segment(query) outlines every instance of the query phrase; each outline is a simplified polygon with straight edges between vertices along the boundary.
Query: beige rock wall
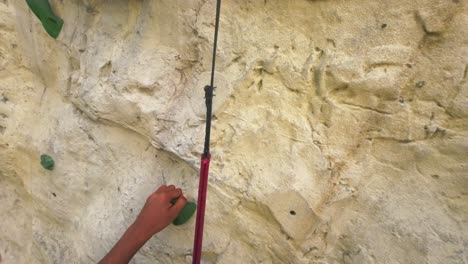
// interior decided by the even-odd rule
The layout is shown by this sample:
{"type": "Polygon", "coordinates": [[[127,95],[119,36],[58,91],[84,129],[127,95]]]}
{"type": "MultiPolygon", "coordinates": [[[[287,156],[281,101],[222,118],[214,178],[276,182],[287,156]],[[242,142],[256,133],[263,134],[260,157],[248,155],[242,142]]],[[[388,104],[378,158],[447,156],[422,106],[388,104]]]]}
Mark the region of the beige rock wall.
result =
{"type": "MultiPolygon", "coordinates": [[[[213,131],[213,158],[210,178],[204,244],[204,263],[468,263],[468,13],[465,0],[240,0],[224,0],[222,10],[213,131]]],[[[198,0],[91,0],[51,1],[57,14],[66,21],[57,41],[49,37],[23,1],[3,0],[0,7],[0,263],[95,263],[108,251],[135,217],[147,196],[162,183],[180,185],[192,200],[197,200],[199,154],[202,149],[204,117],[203,87],[209,80],[215,1],[198,0]],[[54,171],[45,171],[38,162],[41,153],[51,154],[57,164],[54,171]]],[[[193,220],[181,227],[171,226],[151,239],[134,259],[134,263],[190,263],[194,225],[193,220]]]]}

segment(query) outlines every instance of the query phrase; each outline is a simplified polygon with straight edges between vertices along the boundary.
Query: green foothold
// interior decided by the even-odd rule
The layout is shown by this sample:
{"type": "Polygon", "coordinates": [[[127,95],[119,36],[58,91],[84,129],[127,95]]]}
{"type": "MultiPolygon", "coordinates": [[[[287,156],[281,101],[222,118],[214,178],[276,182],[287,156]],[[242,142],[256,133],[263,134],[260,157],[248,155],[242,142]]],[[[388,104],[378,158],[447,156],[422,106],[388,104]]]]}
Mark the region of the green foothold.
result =
{"type": "MultiPolygon", "coordinates": [[[[192,216],[195,212],[197,207],[195,203],[193,202],[188,201],[177,217],[173,222],[174,225],[178,226],[183,224],[187,222],[192,216]]],[[[178,198],[176,198],[170,201],[172,202],[170,203],[174,204],[176,203],[178,198]]]]}
{"type": "Polygon", "coordinates": [[[40,158],[41,162],[40,162],[44,169],[51,170],[53,170],[54,166],[54,160],[48,155],[44,154],[40,156],[40,158]]]}
{"type": "Polygon", "coordinates": [[[27,4],[34,14],[38,17],[42,24],[45,29],[50,36],[54,38],[57,38],[62,28],[64,21],[59,17],[54,14],[48,0],[26,0],[27,4]]]}

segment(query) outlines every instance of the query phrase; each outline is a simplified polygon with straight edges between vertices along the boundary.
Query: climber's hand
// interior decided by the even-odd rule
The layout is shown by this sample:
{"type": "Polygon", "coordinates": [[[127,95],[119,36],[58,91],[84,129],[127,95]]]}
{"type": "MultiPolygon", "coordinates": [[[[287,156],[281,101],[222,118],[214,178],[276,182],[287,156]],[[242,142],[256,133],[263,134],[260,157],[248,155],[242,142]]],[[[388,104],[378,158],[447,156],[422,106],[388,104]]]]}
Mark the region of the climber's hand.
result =
{"type": "Polygon", "coordinates": [[[160,231],[170,224],[178,215],[187,202],[180,189],[172,185],[168,186],[163,185],[148,197],[144,206],[134,223],[130,226],[111,250],[99,263],[102,264],[127,264],[140,248],[156,233],[160,231]],[[180,197],[174,205],[171,204],[171,200],[178,197],[180,197]]]}
{"type": "Polygon", "coordinates": [[[178,215],[187,202],[186,198],[183,194],[181,189],[177,188],[173,185],[165,186],[167,185],[163,185],[148,197],[144,206],[134,223],[135,227],[140,230],[141,233],[149,238],[169,225],[178,215]],[[171,200],[178,197],[180,197],[174,205],[172,205],[171,200]]]}

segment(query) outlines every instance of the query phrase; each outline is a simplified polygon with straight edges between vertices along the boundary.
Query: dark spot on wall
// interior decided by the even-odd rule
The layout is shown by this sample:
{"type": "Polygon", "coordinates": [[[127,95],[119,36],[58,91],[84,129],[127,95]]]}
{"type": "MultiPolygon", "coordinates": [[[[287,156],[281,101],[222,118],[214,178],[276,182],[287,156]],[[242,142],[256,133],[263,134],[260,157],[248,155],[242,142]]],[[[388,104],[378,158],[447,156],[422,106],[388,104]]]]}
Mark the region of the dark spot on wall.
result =
{"type": "Polygon", "coordinates": [[[103,65],[100,69],[100,74],[98,75],[102,78],[107,78],[109,77],[111,72],[112,72],[112,63],[111,61],[107,61],[107,63],[103,65]]]}
{"type": "Polygon", "coordinates": [[[420,81],[416,83],[416,87],[421,88],[425,85],[425,81],[420,81]]]}

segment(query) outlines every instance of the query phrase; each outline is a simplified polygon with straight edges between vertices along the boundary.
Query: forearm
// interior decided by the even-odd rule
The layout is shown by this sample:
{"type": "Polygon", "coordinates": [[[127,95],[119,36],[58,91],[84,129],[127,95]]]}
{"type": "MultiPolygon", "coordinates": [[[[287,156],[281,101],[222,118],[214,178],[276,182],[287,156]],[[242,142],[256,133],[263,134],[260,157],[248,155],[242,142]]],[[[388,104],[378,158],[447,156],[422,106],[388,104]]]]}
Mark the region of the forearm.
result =
{"type": "Polygon", "coordinates": [[[136,223],[131,225],[112,249],[98,264],[106,264],[110,263],[115,264],[127,264],[138,251],[146,242],[150,238],[147,234],[143,233],[136,223]]]}

